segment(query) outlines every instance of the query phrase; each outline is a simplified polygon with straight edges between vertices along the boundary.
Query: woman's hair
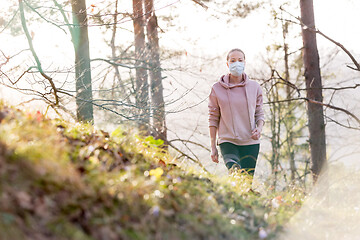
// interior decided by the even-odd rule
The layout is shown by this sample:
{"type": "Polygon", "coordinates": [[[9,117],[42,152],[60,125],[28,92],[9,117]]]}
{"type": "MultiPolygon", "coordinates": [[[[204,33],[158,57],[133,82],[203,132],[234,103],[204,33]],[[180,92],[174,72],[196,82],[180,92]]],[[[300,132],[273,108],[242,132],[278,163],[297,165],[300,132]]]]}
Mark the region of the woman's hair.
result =
{"type": "Polygon", "coordinates": [[[229,55],[233,52],[237,51],[241,52],[244,56],[244,60],[245,58],[245,54],[242,50],[238,48],[233,48],[235,49],[232,49],[228,52],[226,60],[228,61],[229,59],[229,55]]]}

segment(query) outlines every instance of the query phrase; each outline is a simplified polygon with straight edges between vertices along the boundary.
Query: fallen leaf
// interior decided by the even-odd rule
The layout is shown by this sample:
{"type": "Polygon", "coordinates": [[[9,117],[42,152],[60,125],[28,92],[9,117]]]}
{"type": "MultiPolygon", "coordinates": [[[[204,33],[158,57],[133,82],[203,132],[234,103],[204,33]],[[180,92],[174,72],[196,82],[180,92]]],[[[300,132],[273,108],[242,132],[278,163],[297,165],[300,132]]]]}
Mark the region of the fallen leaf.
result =
{"type": "Polygon", "coordinates": [[[15,197],[18,203],[22,208],[27,209],[32,209],[33,207],[32,203],[31,202],[31,196],[27,193],[23,191],[20,191],[15,194],[15,197]]]}
{"type": "Polygon", "coordinates": [[[160,166],[165,167],[166,167],[166,163],[162,160],[158,160],[160,161],[158,162],[160,166]]]}

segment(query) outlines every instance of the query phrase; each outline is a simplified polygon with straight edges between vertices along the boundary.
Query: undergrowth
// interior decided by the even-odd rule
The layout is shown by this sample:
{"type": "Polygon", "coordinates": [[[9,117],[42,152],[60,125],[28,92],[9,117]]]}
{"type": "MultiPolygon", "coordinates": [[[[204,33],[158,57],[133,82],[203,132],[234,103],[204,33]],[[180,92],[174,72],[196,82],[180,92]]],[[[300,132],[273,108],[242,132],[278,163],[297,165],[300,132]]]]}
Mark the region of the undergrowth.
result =
{"type": "Polygon", "coordinates": [[[0,133],[0,239],[166,239],[276,239],[276,235],[301,205],[305,194],[300,190],[293,189],[285,192],[270,192],[264,196],[251,190],[251,178],[245,175],[238,175],[219,177],[193,170],[183,169],[177,166],[177,161],[160,147],[162,142],[149,137],[141,137],[130,131],[120,127],[110,134],[87,124],[74,124],[58,119],[47,119],[41,112],[22,111],[0,104],[0,133]]]}

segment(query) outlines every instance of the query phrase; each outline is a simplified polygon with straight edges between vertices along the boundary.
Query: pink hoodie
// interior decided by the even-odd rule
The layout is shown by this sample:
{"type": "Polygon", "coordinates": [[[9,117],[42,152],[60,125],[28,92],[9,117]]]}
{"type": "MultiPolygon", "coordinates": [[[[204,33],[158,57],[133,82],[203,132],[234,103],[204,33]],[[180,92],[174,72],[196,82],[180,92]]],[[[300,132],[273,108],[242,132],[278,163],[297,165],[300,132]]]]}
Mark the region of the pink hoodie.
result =
{"type": "Polygon", "coordinates": [[[229,142],[238,145],[248,145],[260,143],[260,140],[254,140],[251,138],[252,130],[256,127],[256,123],[260,120],[264,121],[263,102],[262,90],[258,82],[250,80],[246,74],[244,74],[245,80],[238,84],[229,84],[229,74],[228,74],[221,77],[219,81],[213,85],[209,98],[209,127],[212,126],[217,127],[218,133],[218,144],[225,142],[229,142]]]}

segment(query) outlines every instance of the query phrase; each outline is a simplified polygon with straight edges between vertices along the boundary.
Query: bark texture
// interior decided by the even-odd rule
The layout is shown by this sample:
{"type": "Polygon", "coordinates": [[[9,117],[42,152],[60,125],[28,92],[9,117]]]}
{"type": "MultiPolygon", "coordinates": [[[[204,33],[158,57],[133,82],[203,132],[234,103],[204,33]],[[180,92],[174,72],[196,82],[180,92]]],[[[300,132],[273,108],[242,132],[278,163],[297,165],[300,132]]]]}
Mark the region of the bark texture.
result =
{"type": "Polygon", "coordinates": [[[160,57],[160,53],[158,33],[158,29],[157,18],[154,11],[153,0],[145,0],[145,7],[147,23],[147,33],[149,53],[150,80],[151,109],[152,109],[154,133],[153,134],[155,138],[163,139],[166,143],[167,135],[165,117],[165,107],[163,95],[163,89],[161,72],[160,57]]]}
{"type": "Polygon", "coordinates": [[[72,39],[75,51],[75,65],[76,87],[76,94],[77,116],[78,121],[93,121],[92,87],[91,77],[90,58],[89,46],[88,29],[87,19],[86,4],[86,0],[71,0],[72,10],[73,14],[73,18],[72,39]]]}
{"type": "Polygon", "coordinates": [[[139,130],[143,132],[146,136],[148,133],[148,127],[150,124],[150,117],[149,94],[149,89],[148,78],[145,60],[146,53],[145,34],[145,17],[143,5],[145,0],[133,0],[133,21],[134,29],[135,51],[135,56],[136,60],[135,64],[136,68],[136,104],[138,111],[138,124],[139,130]]]}
{"type": "MultiPolygon", "coordinates": [[[[301,20],[304,25],[302,28],[303,48],[303,58],[305,70],[304,74],[306,83],[307,93],[307,97],[308,99],[317,101],[323,103],[322,87],[322,83],[319,62],[319,57],[316,38],[316,32],[309,30],[316,27],[315,26],[313,4],[313,0],[300,0],[301,16],[301,20]]],[[[326,162],[326,140],[324,119],[323,106],[319,104],[312,103],[308,101],[307,105],[308,117],[308,125],[310,137],[309,141],[311,153],[311,158],[312,164],[311,168],[315,182],[326,162]]]]}

